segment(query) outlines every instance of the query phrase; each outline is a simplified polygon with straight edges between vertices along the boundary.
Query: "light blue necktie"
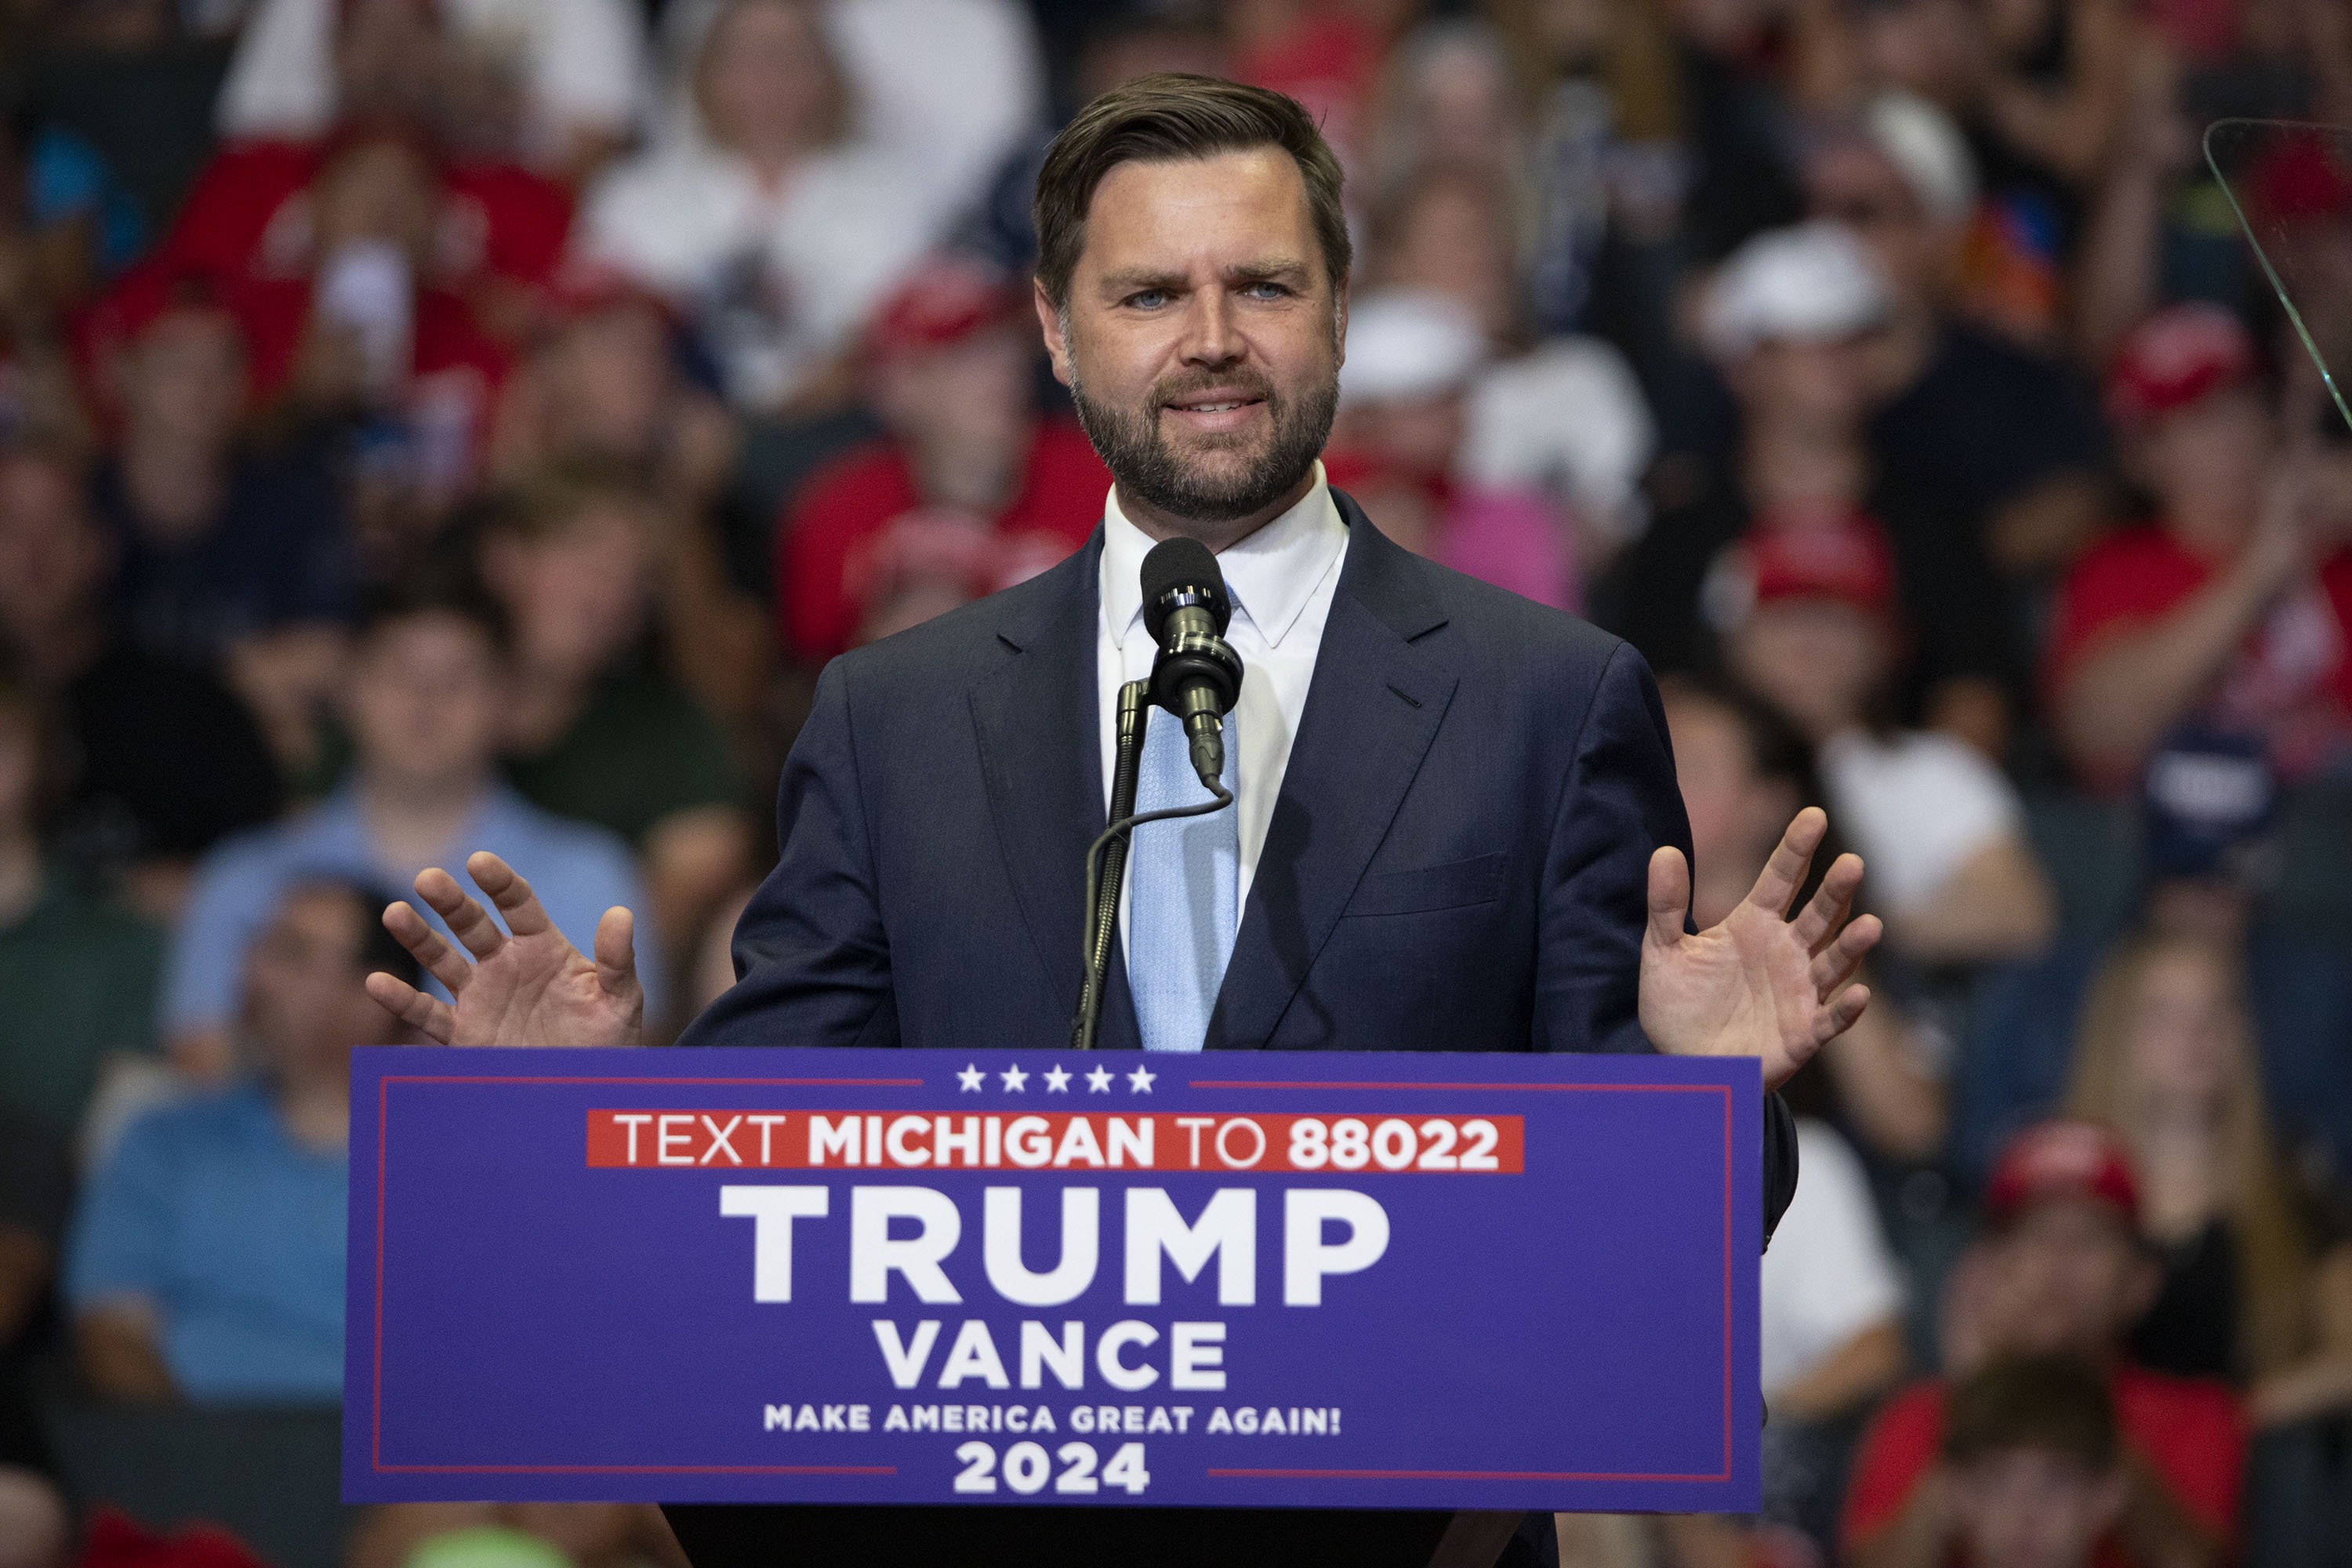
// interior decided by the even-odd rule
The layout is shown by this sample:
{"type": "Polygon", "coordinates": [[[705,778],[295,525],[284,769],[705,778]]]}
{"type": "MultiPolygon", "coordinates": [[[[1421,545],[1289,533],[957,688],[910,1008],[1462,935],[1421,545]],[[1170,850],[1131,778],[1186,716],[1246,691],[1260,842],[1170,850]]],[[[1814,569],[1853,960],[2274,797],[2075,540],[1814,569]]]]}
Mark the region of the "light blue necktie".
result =
{"type": "MultiPolygon", "coordinates": [[[[1146,824],[1134,830],[1130,857],[1128,948],[1130,984],[1144,1049],[1198,1052],[1203,1048],[1207,1026],[1234,942],[1238,921],[1238,810],[1229,805],[1206,816],[1146,824]]],[[[1149,712],[1137,801],[1138,813],[1211,800],[1192,764],[1181,722],[1156,707],[1149,712]]],[[[1223,720],[1223,787],[1238,795],[1237,713],[1223,720]]]]}

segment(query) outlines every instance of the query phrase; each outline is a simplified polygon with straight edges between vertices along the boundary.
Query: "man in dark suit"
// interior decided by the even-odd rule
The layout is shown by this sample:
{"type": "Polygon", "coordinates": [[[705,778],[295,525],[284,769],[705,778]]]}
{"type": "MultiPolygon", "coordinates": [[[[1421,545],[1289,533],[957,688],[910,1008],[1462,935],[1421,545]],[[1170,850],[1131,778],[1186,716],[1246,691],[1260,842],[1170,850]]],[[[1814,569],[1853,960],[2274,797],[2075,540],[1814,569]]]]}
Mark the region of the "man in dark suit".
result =
{"type": "MultiPolygon", "coordinates": [[[[1878,925],[1845,917],[1861,863],[1843,857],[1794,920],[1788,913],[1826,822],[1801,815],[1747,904],[1709,932],[1687,931],[1688,836],[1654,684],[1631,648],[1583,624],[1431,564],[1388,542],[1320,471],[1344,338],[1349,250],[1336,163],[1304,111],[1279,95],[1200,78],[1154,77],[1097,100],[1058,139],[1039,178],[1037,308],[1048,350],[1116,483],[1095,541],[1063,564],[1018,587],[834,662],[787,766],[779,807],[780,861],[737,930],[738,984],[689,1029],[686,1044],[1030,1046],[1064,1040],[1081,989],[1084,850],[1106,820],[1108,728],[1117,685],[1150,667],[1135,566],[1152,541],[1189,536],[1216,552],[1236,602],[1231,636],[1248,669],[1225,747],[1235,808],[1138,833],[1124,917],[1132,958],[1113,962],[1101,1043],[1108,1047],[1665,1051],[1759,1056],[1773,1086],[1858,1016],[1866,995],[1849,981],[1878,925]]],[[[697,1562],[1426,1562],[1447,1516],[824,1510],[673,1511],[697,1562]]],[[[627,1045],[640,1029],[627,911],[608,912],[587,958],[563,941],[510,868],[480,855],[467,868],[505,917],[508,932],[438,870],[416,882],[474,959],[471,965],[404,906],[386,921],[455,996],[453,1006],[381,976],[373,992],[409,1023],[450,1044],[627,1045]]],[[[1776,1100],[1768,1125],[1768,1215],[1794,1189],[1793,1141],[1776,1100]]],[[[1165,719],[1146,734],[1144,799],[1183,754],[1165,719]]]]}

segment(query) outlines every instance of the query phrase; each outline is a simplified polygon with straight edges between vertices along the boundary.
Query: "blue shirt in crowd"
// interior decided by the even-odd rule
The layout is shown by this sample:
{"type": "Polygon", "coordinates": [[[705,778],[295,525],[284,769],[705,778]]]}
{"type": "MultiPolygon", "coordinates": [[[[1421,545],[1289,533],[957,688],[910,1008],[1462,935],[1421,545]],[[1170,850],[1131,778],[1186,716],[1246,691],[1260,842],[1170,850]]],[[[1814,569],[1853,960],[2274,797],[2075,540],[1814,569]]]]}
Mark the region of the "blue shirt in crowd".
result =
{"type": "MultiPolygon", "coordinates": [[[[355,787],[348,784],[299,816],[227,839],[201,861],[190,899],[173,938],[165,978],[162,1024],[165,1036],[225,1026],[236,1014],[247,951],[271,920],[287,890],[309,877],[356,879],[409,900],[446,938],[450,934],[441,919],[409,894],[421,865],[393,864],[370,840],[355,787]]],[[[499,784],[486,789],[476,812],[438,860],[474,898],[489,904],[462,868],[464,858],[478,849],[497,854],[530,883],[555,926],[585,953],[602,913],[616,904],[644,912],[646,901],[627,847],[605,830],[548,815],[499,784]]],[[[650,1016],[661,1016],[667,989],[657,952],[640,942],[635,959],[650,1016]]]]}
{"type": "Polygon", "coordinates": [[[83,1197],[68,1248],[64,1293],[76,1311],[126,1296],[144,1299],[160,1311],[162,1352],[176,1385],[194,1404],[326,1403],[339,1399],[343,1368],[343,1308],[347,1160],[343,1150],[322,1152],[294,1142],[264,1088],[249,1084],[153,1112],[131,1125],[83,1197]]]}
{"type": "Polygon", "coordinates": [[[110,278],[137,259],[146,242],[146,224],[136,202],[100,153],[86,140],[58,126],[42,129],[33,139],[26,158],[26,213],[35,228],[44,228],[87,215],[94,220],[100,269],[110,278]]]}

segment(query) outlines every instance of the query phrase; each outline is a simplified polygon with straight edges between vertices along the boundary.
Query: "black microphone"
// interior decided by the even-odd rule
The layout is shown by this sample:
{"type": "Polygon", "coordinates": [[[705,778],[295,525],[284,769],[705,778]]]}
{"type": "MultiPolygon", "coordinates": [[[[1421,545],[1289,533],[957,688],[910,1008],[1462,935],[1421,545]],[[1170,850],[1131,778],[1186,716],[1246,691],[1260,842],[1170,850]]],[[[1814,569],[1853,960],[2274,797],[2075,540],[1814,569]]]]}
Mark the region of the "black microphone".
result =
{"type": "Polygon", "coordinates": [[[1205,788],[1220,794],[1224,754],[1222,719],[1236,701],[1243,677],[1242,661],[1221,636],[1230,622],[1231,605],[1214,554],[1198,541],[1181,537],[1160,542],[1145,557],[1140,573],[1145,626],[1159,648],[1151,677],[1151,700],[1182,721],[1188,737],[1191,760],[1205,788]]]}

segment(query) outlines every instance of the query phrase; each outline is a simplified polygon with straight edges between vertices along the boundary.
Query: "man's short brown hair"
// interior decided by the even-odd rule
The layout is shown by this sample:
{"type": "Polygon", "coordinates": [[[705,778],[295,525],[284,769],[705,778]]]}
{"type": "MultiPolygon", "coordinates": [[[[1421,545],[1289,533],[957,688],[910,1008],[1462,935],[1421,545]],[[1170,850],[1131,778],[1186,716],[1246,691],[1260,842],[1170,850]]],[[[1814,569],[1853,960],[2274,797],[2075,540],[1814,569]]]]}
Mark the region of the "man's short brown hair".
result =
{"type": "Polygon", "coordinates": [[[1309,211],[1335,296],[1347,281],[1353,256],[1341,196],[1343,173],[1308,111],[1291,98],[1270,90],[1195,74],[1160,73],[1137,79],[1097,98],[1081,110],[1051,143],[1038,177],[1033,214],[1040,252],[1035,274],[1054,305],[1064,306],[1084,240],[1087,216],[1096,188],[1111,169],[1123,163],[1195,160],[1268,146],[1279,147],[1296,162],[1305,184],[1309,211]]]}
{"type": "Polygon", "coordinates": [[[2120,1441],[2111,1391],[2101,1370],[2076,1356],[2000,1356],[1959,1381],[1950,1392],[1946,1413],[1943,1454],[1949,1462],[1964,1466],[2002,1452],[2029,1449],[2053,1453],[2077,1463],[2093,1474],[2105,1474],[2117,1460],[2120,1441]]]}

